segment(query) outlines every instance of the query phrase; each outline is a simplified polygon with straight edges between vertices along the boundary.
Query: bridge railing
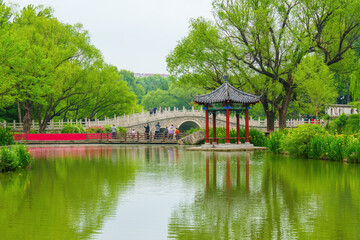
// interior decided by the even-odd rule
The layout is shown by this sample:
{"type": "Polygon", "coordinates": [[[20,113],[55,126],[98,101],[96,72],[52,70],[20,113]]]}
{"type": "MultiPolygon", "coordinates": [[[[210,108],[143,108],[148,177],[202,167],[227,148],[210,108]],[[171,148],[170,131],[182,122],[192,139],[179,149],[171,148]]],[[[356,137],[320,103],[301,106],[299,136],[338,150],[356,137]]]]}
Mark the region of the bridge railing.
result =
{"type": "MultiPolygon", "coordinates": [[[[155,114],[149,114],[149,112],[134,113],[130,115],[116,116],[112,118],[106,117],[102,120],[96,119],[93,120],[87,119],[69,120],[65,121],[61,120],[57,121],[52,120],[48,124],[46,130],[48,132],[60,132],[66,124],[82,124],[84,128],[87,128],[97,126],[114,125],[129,128],[148,123],[154,123],[163,120],[168,120],[187,117],[189,118],[193,117],[205,121],[205,114],[203,110],[189,109],[178,109],[170,110],[169,108],[155,114]]],[[[22,132],[23,128],[23,123],[14,122],[7,122],[5,121],[0,124],[6,127],[10,127],[14,132],[22,132]]],[[[267,125],[265,120],[249,118],[249,123],[250,127],[260,128],[265,129],[267,125]]],[[[315,123],[311,120],[306,121],[303,119],[293,119],[291,120],[287,120],[287,127],[295,127],[300,124],[311,123],[315,123]]],[[[39,127],[39,123],[35,121],[32,121],[30,126],[33,131],[38,131],[39,127]]],[[[217,116],[217,121],[223,124],[226,120],[225,115],[221,114],[217,116]]],[[[236,120],[235,115],[230,118],[232,128],[236,120]]],[[[240,125],[245,126],[245,120],[243,116],[240,120],[240,125]]],[[[320,124],[324,126],[326,121],[320,120],[320,124]]],[[[278,121],[275,121],[275,127],[278,126],[278,121]]],[[[210,114],[210,120],[213,118],[210,114]]]]}

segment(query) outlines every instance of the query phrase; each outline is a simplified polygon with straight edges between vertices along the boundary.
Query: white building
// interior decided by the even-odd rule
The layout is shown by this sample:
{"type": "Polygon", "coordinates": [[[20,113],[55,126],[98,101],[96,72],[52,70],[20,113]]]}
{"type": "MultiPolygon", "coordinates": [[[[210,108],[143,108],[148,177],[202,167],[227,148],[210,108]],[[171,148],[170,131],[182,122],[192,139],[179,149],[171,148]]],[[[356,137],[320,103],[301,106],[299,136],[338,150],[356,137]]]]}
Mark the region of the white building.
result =
{"type": "Polygon", "coordinates": [[[340,104],[330,104],[326,110],[326,113],[331,117],[337,117],[342,114],[344,113],[345,115],[356,114],[358,113],[356,109],[352,109],[353,106],[352,105],[340,104]]]}

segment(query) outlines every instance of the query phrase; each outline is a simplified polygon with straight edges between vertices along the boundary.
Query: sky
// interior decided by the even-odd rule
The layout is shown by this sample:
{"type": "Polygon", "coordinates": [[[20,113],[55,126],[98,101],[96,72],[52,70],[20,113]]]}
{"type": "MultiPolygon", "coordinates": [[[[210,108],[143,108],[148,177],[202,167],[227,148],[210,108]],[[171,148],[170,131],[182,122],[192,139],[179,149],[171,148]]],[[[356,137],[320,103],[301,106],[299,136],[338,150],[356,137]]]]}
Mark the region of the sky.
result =
{"type": "Polygon", "coordinates": [[[89,31],[93,45],[101,51],[106,62],[115,66],[119,69],[125,69],[137,73],[167,73],[166,68],[166,57],[176,46],[177,42],[187,35],[189,28],[189,22],[191,18],[204,17],[212,20],[211,7],[212,0],[6,0],[5,3],[18,3],[20,8],[31,4],[49,6],[54,9],[54,15],[62,22],[70,24],[81,23],[85,29],[89,31]]]}

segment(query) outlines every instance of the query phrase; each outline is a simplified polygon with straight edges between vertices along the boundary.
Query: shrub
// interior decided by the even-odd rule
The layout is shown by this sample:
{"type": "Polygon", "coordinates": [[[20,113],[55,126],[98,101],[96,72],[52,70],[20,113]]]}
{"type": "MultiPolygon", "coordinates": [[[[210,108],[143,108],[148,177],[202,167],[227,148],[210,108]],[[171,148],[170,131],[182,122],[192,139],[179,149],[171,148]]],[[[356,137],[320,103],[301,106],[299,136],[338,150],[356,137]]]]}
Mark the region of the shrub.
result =
{"type": "Polygon", "coordinates": [[[346,144],[345,155],[349,163],[350,162],[360,162],[360,141],[358,137],[350,136],[349,136],[346,144]]]}
{"type": "Polygon", "coordinates": [[[0,172],[11,171],[15,170],[19,168],[26,168],[29,164],[31,160],[31,158],[26,146],[22,145],[23,144],[19,144],[12,147],[1,147],[0,150],[0,172]]]}
{"type": "Polygon", "coordinates": [[[188,136],[189,135],[196,132],[201,130],[205,132],[205,130],[196,128],[191,128],[191,129],[187,131],[188,136]]]}
{"type": "Polygon", "coordinates": [[[10,145],[14,144],[14,138],[10,128],[6,128],[0,127],[0,146],[6,145],[10,145]]]}
{"type": "MultiPolygon", "coordinates": [[[[256,129],[250,129],[249,132],[249,141],[250,143],[255,145],[256,146],[265,146],[265,138],[264,133],[256,129]]],[[[216,128],[216,137],[222,139],[218,139],[219,143],[225,143],[226,141],[226,128],[222,127],[218,127],[220,128],[216,128]]],[[[240,139],[241,143],[245,143],[245,129],[240,129],[240,139]]],[[[229,137],[231,138],[235,138],[237,137],[237,133],[235,129],[230,129],[229,133],[229,137]]],[[[187,133],[190,134],[198,131],[201,130],[205,133],[205,129],[198,129],[194,128],[189,130],[187,133]]],[[[212,138],[213,134],[213,128],[209,128],[209,137],[212,138]]],[[[236,143],[237,139],[230,139],[230,143],[236,143]]]]}
{"type": "Polygon", "coordinates": [[[332,132],[342,133],[344,130],[344,128],[348,120],[348,118],[344,113],[339,116],[339,117],[334,120],[330,126],[330,129],[334,131],[332,132]]]}
{"type": "Polygon", "coordinates": [[[280,142],[283,137],[288,133],[288,130],[286,129],[280,129],[282,130],[275,131],[270,134],[269,135],[266,139],[266,143],[265,144],[269,149],[271,151],[275,153],[279,153],[283,150],[281,150],[280,142]]]}
{"type": "Polygon", "coordinates": [[[100,126],[93,126],[95,127],[91,127],[87,128],[86,132],[87,131],[89,133],[105,133],[105,131],[106,131],[104,127],[100,126]]]}
{"type": "Polygon", "coordinates": [[[65,124],[61,131],[61,133],[85,133],[85,131],[84,127],[80,124],[65,124]]]}
{"type": "Polygon", "coordinates": [[[291,154],[307,157],[309,157],[310,147],[312,138],[317,135],[320,135],[325,134],[325,130],[320,126],[318,125],[308,124],[304,124],[302,125],[301,125],[296,128],[289,130],[287,134],[280,140],[280,148],[285,151],[287,151],[291,154]]]}

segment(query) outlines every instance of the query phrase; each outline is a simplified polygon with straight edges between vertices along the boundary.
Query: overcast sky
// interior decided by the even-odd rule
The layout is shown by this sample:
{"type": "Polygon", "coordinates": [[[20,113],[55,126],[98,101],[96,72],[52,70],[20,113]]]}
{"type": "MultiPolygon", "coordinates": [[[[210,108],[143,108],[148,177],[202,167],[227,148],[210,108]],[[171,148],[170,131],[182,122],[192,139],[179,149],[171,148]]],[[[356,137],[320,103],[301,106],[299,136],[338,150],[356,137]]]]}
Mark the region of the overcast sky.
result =
{"type": "Polygon", "coordinates": [[[60,21],[71,24],[78,23],[82,23],[85,29],[89,31],[93,44],[102,51],[106,62],[116,66],[120,69],[126,69],[138,73],[166,73],[166,57],[170,51],[175,47],[178,41],[187,35],[189,23],[190,19],[202,16],[206,18],[212,18],[211,13],[211,4],[212,0],[6,0],[6,2],[18,3],[21,8],[29,4],[50,6],[55,10],[55,15],[60,21]]]}

